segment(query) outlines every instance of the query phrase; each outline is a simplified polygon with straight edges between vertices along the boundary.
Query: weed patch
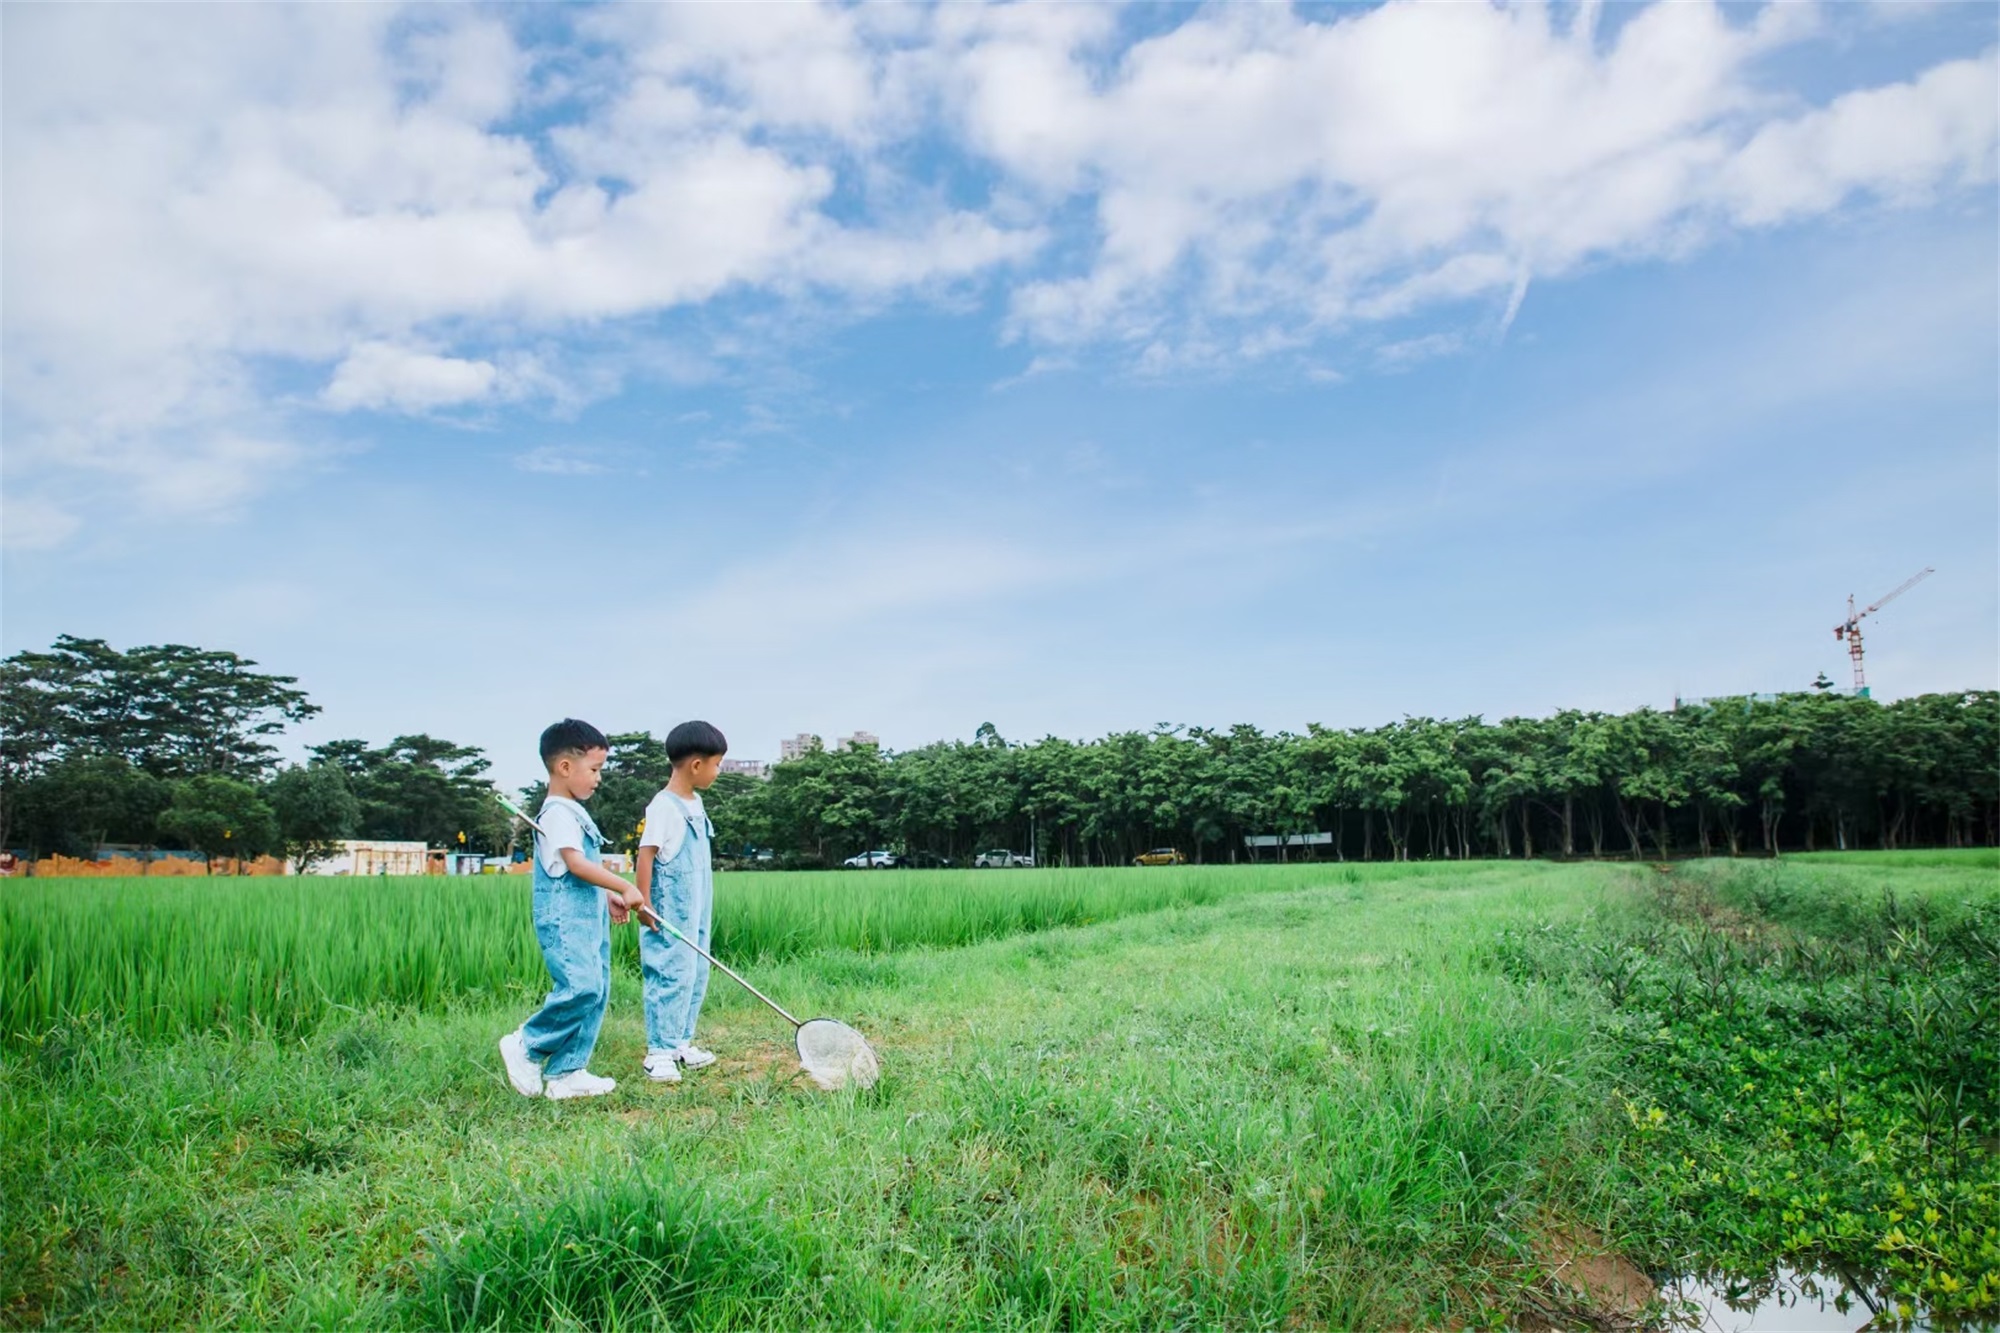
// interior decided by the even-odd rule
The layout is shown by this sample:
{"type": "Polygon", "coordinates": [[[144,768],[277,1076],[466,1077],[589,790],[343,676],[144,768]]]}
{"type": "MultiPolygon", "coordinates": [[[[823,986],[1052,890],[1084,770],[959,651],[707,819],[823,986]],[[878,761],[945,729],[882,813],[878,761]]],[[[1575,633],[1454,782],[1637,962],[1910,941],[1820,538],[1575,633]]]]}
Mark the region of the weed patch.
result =
{"type": "Polygon", "coordinates": [[[551,1204],[518,1203],[446,1248],[419,1293],[404,1311],[411,1326],[469,1330],[573,1325],[592,1328],[709,1327],[776,1324],[786,1293],[812,1287],[813,1264],[798,1242],[754,1208],[671,1177],[663,1161],[651,1172],[635,1170],[624,1180],[551,1204]]]}
{"type": "Polygon", "coordinates": [[[1844,881],[1815,896],[1819,867],[1706,867],[1655,884],[1651,912],[1623,933],[1576,926],[1508,933],[1496,955],[1510,972],[1600,991],[1608,1008],[1602,1034],[1621,1054],[1620,1109],[1638,1168],[1637,1240],[1662,1268],[1752,1278],[1782,1267],[1847,1273],[1885,1292],[1895,1315],[1985,1316],[2000,1310],[2000,1158],[1989,1135],[2000,1105],[2000,901],[1908,893],[1880,881],[1871,895],[1844,881]]]}

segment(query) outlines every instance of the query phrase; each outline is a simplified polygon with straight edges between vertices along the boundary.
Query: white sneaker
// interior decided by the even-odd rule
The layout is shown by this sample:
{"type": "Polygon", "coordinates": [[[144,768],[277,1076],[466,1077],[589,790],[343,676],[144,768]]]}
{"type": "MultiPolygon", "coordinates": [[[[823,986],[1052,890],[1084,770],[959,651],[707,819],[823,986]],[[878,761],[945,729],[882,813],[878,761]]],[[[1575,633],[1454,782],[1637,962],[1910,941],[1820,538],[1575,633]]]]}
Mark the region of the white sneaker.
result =
{"type": "Polygon", "coordinates": [[[691,1069],[704,1067],[716,1063],[716,1055],[694,1045],[690,1042],[676,1047],[671,1054],[675,1060],[691,1069]]]}
{"type": "Polygon", "coordinates": [[[544,1078],[540,1065],[527,1053],[523,1031],[517,1030],[500,1039],[499,1047],[510,1083],[519,1094],[530,1097],[541,1096],[544,1090],[544,1078]]]}
{"type": "Polygon", "coordinates": [[[675,1083],[681,1081],[681,1072],[673,1051],[656,1049],[648,1052],[644,1062],[644,1067],[649,1079],[660,1082],[675,1083]]]}
{"type": "Polygon", "coordinates": [[[617,1087],[614,1079],[595,1075],[584,1069],[579,1069],[563,1075],[547,1079],[545,1085],[545,1095],[550,1099],[566,1099],[599,1096],[613,1091],[617,1087]]]}

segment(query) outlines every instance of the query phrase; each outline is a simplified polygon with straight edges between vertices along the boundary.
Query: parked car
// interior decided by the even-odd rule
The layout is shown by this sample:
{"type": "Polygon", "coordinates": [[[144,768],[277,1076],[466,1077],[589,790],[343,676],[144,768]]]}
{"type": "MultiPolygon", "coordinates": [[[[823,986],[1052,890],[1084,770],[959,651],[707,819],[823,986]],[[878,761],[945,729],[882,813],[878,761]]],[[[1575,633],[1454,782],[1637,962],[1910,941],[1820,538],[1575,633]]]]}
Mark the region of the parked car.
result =
{"type": "Polygon", "coordinates": [[[845,859],[841,865],[846,868],[894,868],[898,863],[898,858],[891,852],[884,850],[870,850],[845,859]]]}
{"type": "Polygon", "coordinates": [[[1018,854],[1006,849],[996,849],[980,853],[976,856],[973,863],[975,868],[1014,868],[1019,867],[1032,868],[1034,864],[1033,856],[1018,854]]]}
{"type": "Polygon", "coordinates": [[[952,859],[925,851],[915,851],[898,855],[897,865],[902,868],[936,869],[953,868],[956,864],[952,859]]]}
{"type": "Polygon", "coordinates": [[[1186,857],[1175,848],[1168,847],[1153,849],[1135,856],[1133,864],[1139,866],[1181,865],[1186,863],[1186,857]]]}
{"type": "Polygon", "coordinates": [[[717,868],[740,869],[770,869],[776,867],[776,856],[772,849],[746,845],[736,851],[718,850],[716,854],[717,868]]]}

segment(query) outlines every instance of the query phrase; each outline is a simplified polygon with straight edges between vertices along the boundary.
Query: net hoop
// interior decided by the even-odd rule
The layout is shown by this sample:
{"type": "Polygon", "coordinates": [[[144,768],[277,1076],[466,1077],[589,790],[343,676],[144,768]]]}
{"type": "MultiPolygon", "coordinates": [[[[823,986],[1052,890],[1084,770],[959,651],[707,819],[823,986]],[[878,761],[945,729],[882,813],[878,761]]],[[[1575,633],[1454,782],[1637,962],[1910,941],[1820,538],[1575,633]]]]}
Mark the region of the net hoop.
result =
{"type": "Polygon", "coordinates": [[[874,1085],[880,1075],[880,1060],[862,1034],[848,1025],[830,1018],[815,1018],[798,1026],[795,1044],[801,1067],[817,1085],[826,1090],[836,1090],[850,1086],[865,1089],[874,1085]]]}

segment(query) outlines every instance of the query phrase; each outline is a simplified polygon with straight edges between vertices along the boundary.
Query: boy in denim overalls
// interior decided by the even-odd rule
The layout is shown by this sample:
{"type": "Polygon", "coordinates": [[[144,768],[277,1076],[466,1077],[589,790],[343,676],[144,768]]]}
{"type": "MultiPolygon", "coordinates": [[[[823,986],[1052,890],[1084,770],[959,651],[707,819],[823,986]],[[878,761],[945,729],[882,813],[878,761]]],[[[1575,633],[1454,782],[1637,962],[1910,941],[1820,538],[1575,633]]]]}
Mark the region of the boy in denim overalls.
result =
{"type": "Polygon", "coordinates": [[[637,888],[602,867],[599,854],[604,839],[582,804],[597,790],[609,746],[607,738],[589,723],[568,718],[549,727],[541,736],[540,752],[548,772],[548,796],[538,815],[533,872],[533,921],[553,987],[543,1005],[520,1029],[500,1039],[499,1046],[511,1085],[523,1095],[562,1099],[601,1095],[615,1089],[615,1080],[591,1074],[586,1068],[601,1027],[610,988],[610,925],[644,902],[637,888]]]}
{"type": "MultiPolygon", "coordinates": [[[[709,723],[695,721],[676,725],[665,740],[673,770],[668,784],[647,807],[637,860],[637,883],[647,889],[652,911],[706,951],[710,949],[713,901],[711,850],[713,830],[698,793],[714,783],[727,747],[722,733],[709,723]]],[[[644,1067],[651,1080],[678,1083],[682,1067],[698,1068],[714,1063],[715,1055],[692,1044],[710,973],[709,961],[663,930],[650,927],[639,932],[648,1046],[644,1067]]]]}

